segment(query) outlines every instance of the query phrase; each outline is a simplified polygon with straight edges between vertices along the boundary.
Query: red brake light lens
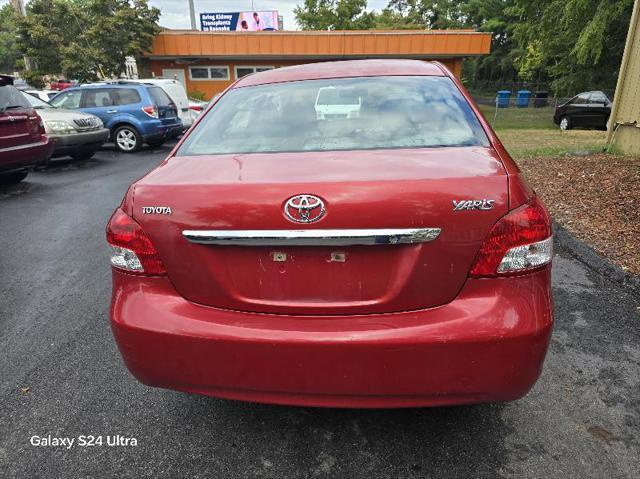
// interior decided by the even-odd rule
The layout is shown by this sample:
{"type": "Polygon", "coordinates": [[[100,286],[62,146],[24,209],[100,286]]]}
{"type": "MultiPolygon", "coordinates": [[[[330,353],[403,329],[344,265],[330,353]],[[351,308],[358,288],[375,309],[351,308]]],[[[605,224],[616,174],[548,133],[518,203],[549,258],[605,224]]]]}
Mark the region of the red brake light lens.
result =
{"type": "Polygon", "coordinates": [[[158,111],[157,107],[155,105],[151,106],[147,106],[142,108],[142,111],[148,115],[150,117],[154,118],[158,118],[158,111]]]}
{"type": "Polygon", "coordinates": [[[550,217],[539,199],[535,197],[532,201],[508,213],[495,224],[483,244],[470,271],[470,275],[476,277],[499,276],[503,275],[518,274],[542,267],[551,261],[552,253],[552,231],[550,217]]]}
{"type": "Polygon", "coordinates": [[[157,275],[165,274],[165,269],[154,246],[139,224],[119,207],[112,216],[107,226],[107,241],[111,248],[111,263],[114,267],[134,274],[157,275]]]}
{"type": "Polygon", "coordinates": [[[200,112],[203,111],[203,107],[199,105],[191,105],[190,104],[189,109],[200,112]]]}

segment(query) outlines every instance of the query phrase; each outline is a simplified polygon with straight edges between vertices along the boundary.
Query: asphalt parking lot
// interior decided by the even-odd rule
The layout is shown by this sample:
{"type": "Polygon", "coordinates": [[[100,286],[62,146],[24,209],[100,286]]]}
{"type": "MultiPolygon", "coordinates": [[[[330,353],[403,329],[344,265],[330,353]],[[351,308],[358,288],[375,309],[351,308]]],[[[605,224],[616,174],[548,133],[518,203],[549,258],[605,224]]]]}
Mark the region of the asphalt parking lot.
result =
{"type": "Polygon", "coordinates": [[[637,478],[640,470],[640,292],[621,287],[572,258],[570,251],[559,249],[554,261],[555,330],[542,377],[528,396],[514,403],[428,409],[390,410],[339,410],[283,407],[239,403],[150,388],[137,383],[123,366],[109,328],[108,311],[111,284],[103,229],[129,184],[157,164],[170,150],[166,147],[127,156],[106,148],[86,162],[54,161],[47,171],[33,173],[20,185],[0,187],[0,477],[254,477],[445,478],[450,477],[605,478],[637,478]],[[136,438],[137,446],[50,447],[30,445],[31,436],[72,437],[118,435],[136,438]]]}

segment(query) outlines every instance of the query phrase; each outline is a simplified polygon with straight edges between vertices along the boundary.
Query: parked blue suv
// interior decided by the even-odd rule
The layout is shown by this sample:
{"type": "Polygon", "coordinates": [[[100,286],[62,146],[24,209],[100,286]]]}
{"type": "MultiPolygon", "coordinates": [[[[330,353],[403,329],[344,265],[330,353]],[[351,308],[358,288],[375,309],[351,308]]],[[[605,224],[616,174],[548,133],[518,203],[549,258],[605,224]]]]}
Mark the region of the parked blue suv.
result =
{"type": "Polygon", "coordinates": [[[50,103],[56,107],[81,110],[98,116],[111,133],[110,137],[120,151],[130,153],[139,150],[144,142],[153,147],[159,146],[167,139],[179,135],[183,130],[182,122],[178,116],[176,106],[162,88],[154,85],[121,81],[89,84],[66,89],[52,99],[50,103]]]}

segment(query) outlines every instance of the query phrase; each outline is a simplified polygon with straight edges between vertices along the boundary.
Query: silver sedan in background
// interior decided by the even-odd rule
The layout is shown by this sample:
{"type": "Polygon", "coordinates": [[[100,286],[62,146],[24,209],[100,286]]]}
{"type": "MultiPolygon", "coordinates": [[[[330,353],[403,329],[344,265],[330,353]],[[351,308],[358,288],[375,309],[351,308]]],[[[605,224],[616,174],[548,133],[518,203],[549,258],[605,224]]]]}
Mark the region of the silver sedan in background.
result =
{"type": "Polygon", "coordinates": [[[109,136],[109,131],[97,116],[79,111],[57,108],[42,100],[24,91],[23,94],[42,118],[47,135],[53,139],[55,145],[52,157],[69,156],[78,160],[91,158],[94,154],[107,140],[109,136]]]}

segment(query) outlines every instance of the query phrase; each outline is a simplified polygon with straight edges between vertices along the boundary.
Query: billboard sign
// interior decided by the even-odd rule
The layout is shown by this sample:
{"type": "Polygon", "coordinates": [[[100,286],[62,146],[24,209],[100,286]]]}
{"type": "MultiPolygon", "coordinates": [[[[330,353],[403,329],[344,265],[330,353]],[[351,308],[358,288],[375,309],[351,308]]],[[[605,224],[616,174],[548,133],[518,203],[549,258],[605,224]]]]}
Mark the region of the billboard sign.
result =
{"type": "Polygon", "coordinates": [[[200,17],[201,31],[269,31],[278,30],[278,11],[245,11],[243,12],[209,13],[200,13],[200,17]]]}

